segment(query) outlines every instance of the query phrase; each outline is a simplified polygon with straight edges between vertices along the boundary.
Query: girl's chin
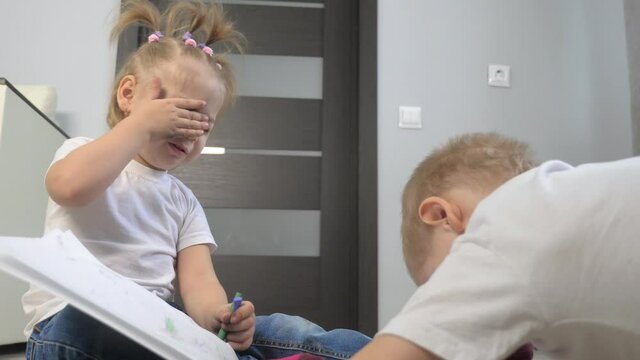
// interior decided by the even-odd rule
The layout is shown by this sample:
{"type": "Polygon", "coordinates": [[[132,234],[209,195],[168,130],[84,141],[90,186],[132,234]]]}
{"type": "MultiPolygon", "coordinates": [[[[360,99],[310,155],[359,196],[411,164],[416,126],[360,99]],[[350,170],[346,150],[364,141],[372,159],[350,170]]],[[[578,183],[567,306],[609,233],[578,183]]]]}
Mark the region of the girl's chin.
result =
{"type": "Polygon", "coordinates": [[[167,154],[152,156],[151,155],[149,159],[145,159],[143,156],[139,155],[136,158],[137,161],[149,168],[160,171],[169,171],[174,169],[184,163],[186,159],[184,153],[178,154],[167,153],[167,154]]]}
{"type": "Polygon", "coordinates": [[[171,170],[178,166],[178,162],[176,161],[165,161],[161,163],[159,162],[153,161],[155,162],[145,162],[145,165],[150,168],[154,170],[161,171],[166,171],[171,170]]]}
{"type": "Polygon", "coordinates": [[[148,166],[154,170],[159,171],[168,171],[169,169],[167,167],[163,166],[155,165],[151,164],[148,166]]]}

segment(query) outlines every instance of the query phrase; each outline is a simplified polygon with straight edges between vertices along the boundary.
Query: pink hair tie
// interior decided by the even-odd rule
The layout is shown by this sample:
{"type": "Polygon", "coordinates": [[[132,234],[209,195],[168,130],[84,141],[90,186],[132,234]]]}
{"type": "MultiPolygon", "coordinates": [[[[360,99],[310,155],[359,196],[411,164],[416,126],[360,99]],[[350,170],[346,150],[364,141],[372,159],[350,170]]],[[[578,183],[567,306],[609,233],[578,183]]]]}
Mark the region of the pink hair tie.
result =
{"type": "Polygon", "coordinates": [[[202,49],[204,53],[205,53],[211,57],[213,56],[213,51],[210,47],[205,45],[202,49]]]}
{"type": "Polygon", "coordinates": [[[148,43],[152,43],[157,42],[163,37],[163,34],[159,31],[157,31],[148,36],[148,43]]]}
{"type": "MultiPolygon", "coordinates": [[[[196,48],[200,48],[206,54],[211,57],[213,57],[214,53],[213,49],[205,44],[204,43],[198,44],[197,43],[193,38],[191,33],[187,31],[183,34],[182,39],[184,41],[185,45],[190,46],[196,48]]],[[[216,63],[216,67],[220,70],[222,70],[222,66],[220,63],[216,63]]]]}
{"type": "Polygon", "coordinates": [[[186,31],[182,38],[187,46],[196,47],[197,47],[197,43],[192,37],[191,33],[186,31]]]}

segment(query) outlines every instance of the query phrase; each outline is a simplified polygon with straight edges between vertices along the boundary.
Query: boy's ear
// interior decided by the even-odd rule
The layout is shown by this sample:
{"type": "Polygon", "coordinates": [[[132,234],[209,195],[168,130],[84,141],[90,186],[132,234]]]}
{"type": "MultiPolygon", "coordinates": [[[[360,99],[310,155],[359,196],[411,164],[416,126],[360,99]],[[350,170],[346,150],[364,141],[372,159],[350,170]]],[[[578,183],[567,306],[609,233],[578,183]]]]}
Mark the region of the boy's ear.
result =
{"type": "Polygon", "coordinates": [[[121,111],[125,114],[129,114],[131,110],[133,97],[134,97],[137,81],[134,75],[125,75],[120,81],[118,85],[117,92],[117,99],[118,105],[121,111]]]}
{"type": "Polygon", "coordinates": [[[464,233],[464,227],[462,221],[462,213],[459,207],[438,196],[433,196],[423,200],[419,206],[419,215],[423,223],[435,227],[442,226],[447,230],[453,231],[459,234],[464,233]]]}

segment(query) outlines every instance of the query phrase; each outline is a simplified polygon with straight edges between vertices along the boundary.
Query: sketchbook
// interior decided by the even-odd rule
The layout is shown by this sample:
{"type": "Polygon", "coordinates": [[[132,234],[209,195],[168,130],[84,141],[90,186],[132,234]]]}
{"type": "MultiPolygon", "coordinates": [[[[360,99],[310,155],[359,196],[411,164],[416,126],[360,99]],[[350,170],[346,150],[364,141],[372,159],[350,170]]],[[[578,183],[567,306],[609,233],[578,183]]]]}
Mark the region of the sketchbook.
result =
{"type": "Polygon", "coordinates": [[[125,335],[164,358],[171,359],[208,359],[236,360],[237,357],[231,347],[212,333],[200,327],[184,313],[174,308],[158,297],[132,281],[121,276],[98,261],[80,242],[71,232],[54,231],[40,238],[0,237],[0,270],[44,289],[59,296],[75,307],[125,335]]]}

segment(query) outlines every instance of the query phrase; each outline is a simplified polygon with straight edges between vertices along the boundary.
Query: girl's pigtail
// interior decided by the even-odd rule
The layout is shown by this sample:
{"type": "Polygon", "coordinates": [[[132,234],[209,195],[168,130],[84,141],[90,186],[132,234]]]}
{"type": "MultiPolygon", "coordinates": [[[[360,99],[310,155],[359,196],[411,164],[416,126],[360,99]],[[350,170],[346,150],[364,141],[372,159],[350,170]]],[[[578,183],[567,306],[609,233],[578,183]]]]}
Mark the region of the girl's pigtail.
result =
{"type": "Polygon", "coordinates": [[[234,51],[242,53],[246,41],[243,35],[234,29],[233,24],[227,20],[221,4],[214,2],[205,3],[200,0],[182,1],[171,3],[163,15],[164,23],[164,34],[180,39],[185,32],[189,32],[197,39],[207,46],[216,46],[216,54],[222,50],[225,52],[234,51]]]}
{"type": "Polygon", "coordinates": [[[236,85],[234,75],[230,64],[226,61],[225,53],[234,52],[243,53],[246,43],[246,39],[240,32],[235,30],[233,23],[229,21],[221,6],[218,4],[208,7],[206,22],[202,25],[205,35],[205,44],[215,49],[215,55],[213,59],[216,67],[219,71],[224,79],[227,95],[225,98],[225,103],[221,111],[229,107],[235,102],[236,90],[236,85]]]}
{"type": "Polygon", "coordinates": [[[110,38],[112,42],[117,39],[124,30],[129,26],[136,23],[143,25],[149,28],[150,32],[158,31],[160,28],[160,23],[161,15],[157,8],[147,0],[127,0],[123,2],[119,18],[112,30],[110,38]]]}
{"type": "Polygon", "coordinates": [[[179,2],[175,2],[170,4],[163,15],[164,23],[165,26],[164,31],[167,35],[179,38],[186,32],[195,33],[196,28],[193,27],[201,22],[201,16],[198,12],[198,9],[195,8],[196,4],[190,1],[183,1],[179,2]]]}
{"type": "Polygon", "coordinates": [[[246,43],[246,39],[241,33],[235,30],[232,22],[228,20],[226,15],[219,5],[214,7],[210,7],[207,19],[207,23],[203,24],[205,34],[206,44],[211,46],[216,45],[216,48],[223,47],[228,51],[235,51],[242,54],[246,43]]]}

